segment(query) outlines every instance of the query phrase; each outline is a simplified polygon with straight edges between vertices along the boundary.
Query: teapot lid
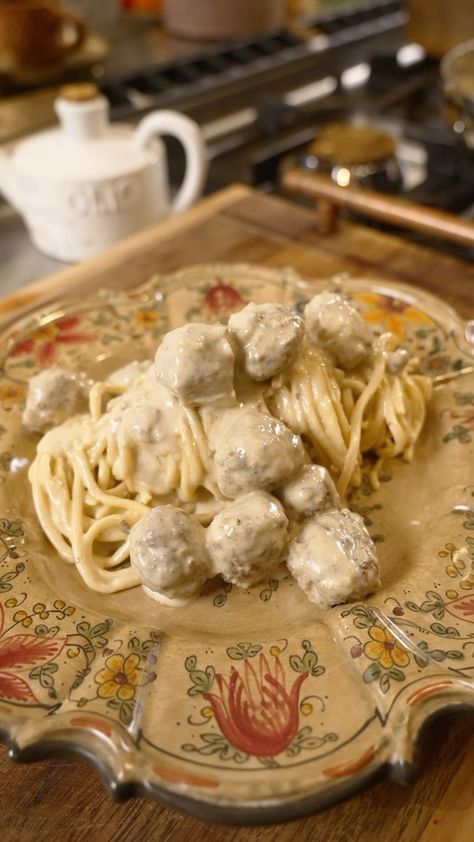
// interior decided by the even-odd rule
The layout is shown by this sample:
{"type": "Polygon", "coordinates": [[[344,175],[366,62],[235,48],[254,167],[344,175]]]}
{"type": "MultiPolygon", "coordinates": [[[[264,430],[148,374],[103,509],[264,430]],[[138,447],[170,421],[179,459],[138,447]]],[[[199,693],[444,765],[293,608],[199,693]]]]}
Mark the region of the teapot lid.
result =
{"type": "Polygon", "coordinates": [[[109,120],[109,103],[93,83],[79,83],[64,86],[55,102],[55,109],[60,121],[60,127],[41,132],[19,143],[14,152],[14,163],[27,175],[59,181],[69,181],[100,180],[124,175],[141,169],[156,158],[152,153],[155,142],[148,150],[132,143],[134,128],[125,124],[111,124],[109,120]]]}

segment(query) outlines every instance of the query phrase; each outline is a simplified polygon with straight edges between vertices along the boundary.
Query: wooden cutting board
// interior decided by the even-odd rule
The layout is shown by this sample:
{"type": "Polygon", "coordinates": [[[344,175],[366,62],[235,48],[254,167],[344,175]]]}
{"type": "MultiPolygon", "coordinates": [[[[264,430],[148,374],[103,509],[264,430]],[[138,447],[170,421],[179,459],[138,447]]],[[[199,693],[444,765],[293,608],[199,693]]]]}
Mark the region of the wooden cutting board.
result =
{"type": "MultiPolygon", "coordinates": [[[[183,840],[229,842],[346,842],[419,842],[468,842],[474,838],[474,715],[445,717],[428,728],[420,750],[420,770],[417,782],[407,789],[385,780],[346,801],[310,818],[265,828],[239,828],[208,825],[139,798],[115,805],[93,767],[77,759],[50,759],[30,765],[15,765],[8,760],[6,747],[0,747],[0,837],[3,842],[53,842],[57,840],[97,842],[125,839],[129,842],[179,842],[183,840]]],[[[0,301],[0,326],[49,301],[71,295],[85,295],[101,287],[130,288],[148,279],[153,273],[173,270],[193,263],[219,261],[253,262],[272,267],[292,266],[304,276],[318,278],[342,271],[417,284],[446,300],[466,318],[474,318],[474,267],[456,258],[368,228],[345,223],[328,239],[319,234],[315,213],[278,198],[265,196],[240,185],[213,195],[184,214],[150,228],[88,262],[63,270],[25,288],[16,295],[0,301]]]]}

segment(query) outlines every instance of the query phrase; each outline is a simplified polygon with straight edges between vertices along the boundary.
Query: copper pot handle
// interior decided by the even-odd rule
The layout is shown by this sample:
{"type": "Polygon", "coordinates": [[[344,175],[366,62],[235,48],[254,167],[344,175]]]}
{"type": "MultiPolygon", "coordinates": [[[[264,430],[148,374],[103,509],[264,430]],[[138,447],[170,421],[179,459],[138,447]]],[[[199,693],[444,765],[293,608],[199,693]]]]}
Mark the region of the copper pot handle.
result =
{"type": "Polygon", "coordinates": [[[282,173],[281,184],[287,192],[302,195],[314,200],[319,211],[321,232],[327,235],[336,229],[340,209],[344,208],[352,210],[372,219],[376,219],[402,228],[463,245],[474,247],[474,223],[460,219],[453,214],[411,202],[400,197],[388,196],[354,185],[344,187],[338,186],[329,176],[305,172],[296,167],[292,167],[282,173]]]}

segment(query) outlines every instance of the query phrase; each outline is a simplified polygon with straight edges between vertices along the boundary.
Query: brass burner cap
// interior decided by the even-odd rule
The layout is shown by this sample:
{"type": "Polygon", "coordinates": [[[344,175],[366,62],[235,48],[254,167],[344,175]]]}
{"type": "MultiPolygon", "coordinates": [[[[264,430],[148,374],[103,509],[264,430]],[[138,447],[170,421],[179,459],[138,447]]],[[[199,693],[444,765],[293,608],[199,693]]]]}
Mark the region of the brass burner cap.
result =
{"type": "Polygon", "coordinates": [[[341,123],[330,123],[323,127],[319,135],[309,148],[309,153],[335,165],[350,165],[367,164],[385,159],[393,156],[395,151],[395,142],[390,136],[370,127],[357,128],[349,124],[341,123]]]}

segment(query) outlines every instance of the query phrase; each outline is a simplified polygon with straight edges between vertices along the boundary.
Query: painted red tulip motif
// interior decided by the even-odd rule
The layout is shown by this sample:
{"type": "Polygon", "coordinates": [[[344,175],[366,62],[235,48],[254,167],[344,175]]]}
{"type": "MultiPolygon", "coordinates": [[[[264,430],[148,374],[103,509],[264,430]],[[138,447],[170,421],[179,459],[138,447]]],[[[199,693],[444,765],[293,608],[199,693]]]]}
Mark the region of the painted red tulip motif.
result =
{"type": "Polygon", "coordinates": [[[446,607],[448,612],[457,618],[470,622],[474,622],[474,596],[467,595],[467,596],[452,602],[446,607]]]}
{"type": "Polygon", "coordinates": [[[17,344],[12,352],[12,356],[17,356],[28,353],[33,353],[41,367],[48,367],[54,362],[58,346],[62,344],[75,344],[93,341],[95,336],[76,330],[80,323],[80,318],[76,316],[69,316],[44,325],[37,329],[31,336],[17,344]]]}
{"type": "Polygon", "coordinates": [[[225,677],[221,674],[215,674],[219,693],[206,692],[202,695],[210,703],[219,728],[228,741],[241,751],[254,756],[267,757],[277,755],[288,747],[297,733],[299,713],[299,689],[309,673],[305,672],[297,677],[288,691],[284,671],[278,656],[274,656],[272,667],[265,655],[260,654],[257,670],[247,659],[241,673],[232,665],[229,677],[225,677]]]}
{"type": "MultiPolygon", "coordinates": [[[[0,638],[0,699],[7,701],[21,703],[40,703],[28,683],[18,672],[25,671],[52,661],[61,651],[65,644],[65,638],[57,638],[39,637],[33,634],[16,633],[0,638]]],[[[0,603],[0,635],[4,624],[4,612],[0,603]]]]}
{"type": "Polygon", "coordinates": [[[206,292],[204,300],[204,304],[213,315],[224,315],[242,307],[245,303],[239,291],[233,287],[220,281],[206,292]]]}

